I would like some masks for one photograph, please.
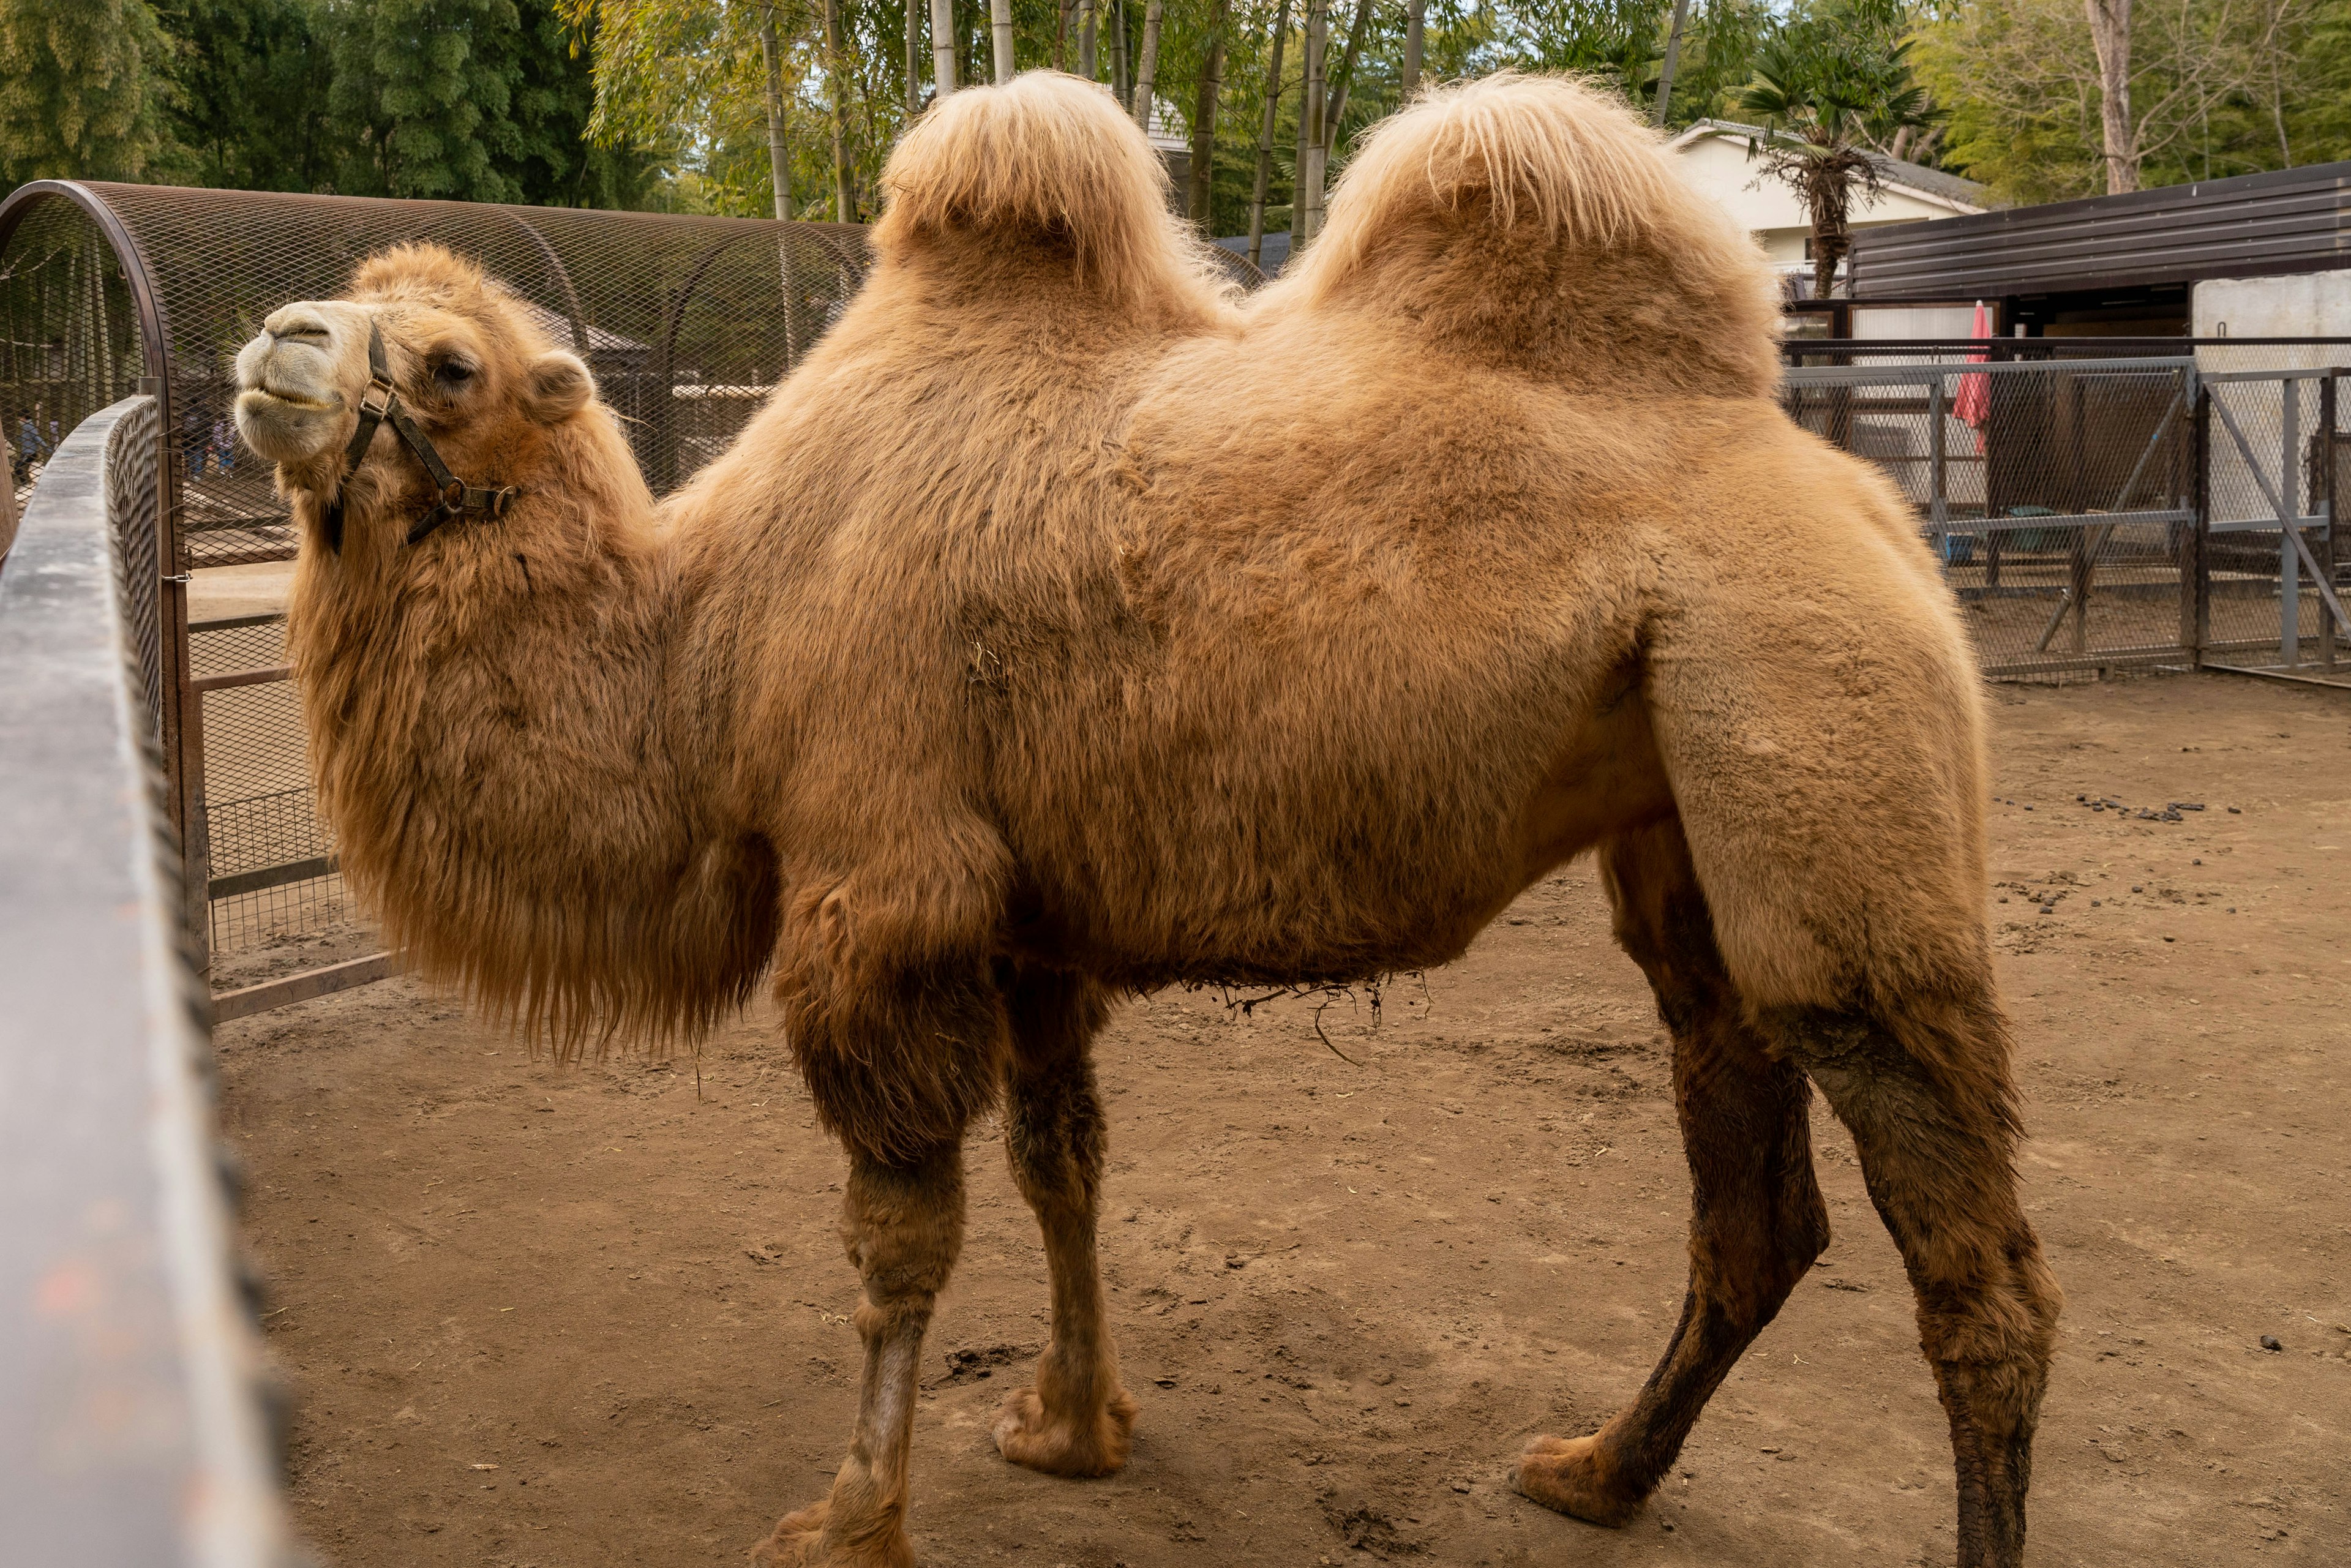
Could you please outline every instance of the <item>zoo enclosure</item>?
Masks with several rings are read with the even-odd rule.
[[[863,230],[824,225],[40,181],[0,202],[0,424],[19,451],[12,482],[30,495],[87,417],[143,389],[154,407],[145,429],[158,499],[132,551],[131,593],[147,641],[149,701],[163,758],[166,817],[185,847],[187,911],[206,979],[270,957],[267,949],[328,928],[346,912],[333,843],[318,819],[284,648],[283,574],[295,554],[295,529],[266,464],[237,449],[231,417],[234,354],[279,303],[343,292],[359,261],[401,241],[432,240],[477,262],[524,300],[552,340],[588,361],[657,494],[676,487],[725,446],[841,310],[869,267]],[[219,1016],[230,1017],[388,973],[388,957],[368,954],[219,995]]]
[[[2334,678],[2348,622],[2331,521],[2346,452],[2339,364],[2351,363],[2351,340],[2027,339],[1896,343],[1865,340],[1790,342],[1782,404],[1800,423],[1882,468],[1907,498],[1973,632],[1986,674],[2012,677],[2134,665],[2210,664]]]

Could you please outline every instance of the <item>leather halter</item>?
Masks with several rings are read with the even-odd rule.
[[[477,515],[495,519],[503,517],[519,490],[514,486],[486,487],[466,486],[454,476],[430,440],[403,408],[390,376],[386,353],[378,326],[371,319],[369,347],[370,380],[360,397],[358,423],[346,448],[335,498],[322,512],[323,529],[329,548],[339,555],[344,533],[344,508],[348,482],[365,457],[380,425],[387,422],[425,470],[437,489],[440,499],[407,533],[406,542],[413,546],[454,517]]]

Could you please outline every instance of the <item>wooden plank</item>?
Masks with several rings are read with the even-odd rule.
[[[325,855],[211,879],[207,890],[208,897],[215,900],[335,874],[339,869],[338,857]]]
[[[292,678],[290,664],[270,667],[257,667],[193,678],[188,685],[191,691],[199,694],[254,685],[287,682]]]
[[[225,1022],[390,977],[400,971],[397,955],[384,952],[213,996],[214,1022]]]

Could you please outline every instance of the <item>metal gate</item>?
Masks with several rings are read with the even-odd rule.
[[[1807,362],[1786,370],[1782,405],[1802,426],[1882,467],[1913,503],[1922,535],[1967,615],[1987,675],[2018,676],[2174,664],[2332,671],[2346,635],[2331,520],[2342,452],[2338,370],[2285,365],[2216,370],[2210,350],[1987,361],[1984,346],[1853,345],[1802,345]]]

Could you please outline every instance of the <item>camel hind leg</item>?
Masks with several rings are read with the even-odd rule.
[[[1006,986],[1013,1051],[1007,1076],[1006,1148],[1014,1176],[1039,1219],[1048,1257],[1051,1294],[1051,1336],[1040,1359],[1033,1385],[1010,1396],[993,1434],[1006,1459],[1047,1473],[1075,1478],[1114,1474],[1127,1461],[1136,1406],[1121,1385],[1116,1353],[1107,1324],[1096,1254],[1100,1181],[1107,1136],[1090,1056],[1091,1041],[1108,1012],[1101,988],[1081,977],[1022,969]]]
[[[2032,1449],[2063,1298],[2019,1202],[2012,1161],[2017,1132],[2007,1075],[2005,1027],[1987,988],[1980,997],[1916,1004],[1898,1028],[1864,1014],[1810,1009],[1776,1012],[1763,1020],[1803,1064],[1854,1136],[1871,1200],[1897,1244],[1915,1293],[1921,1342],[1949,1422],[1957,1478],[1960,1568],[2014,1568],[2022,1562]]]
[[[1632,1517],[1669,1469],[1708,1398],[1829,1242],[1828,1218],[1813,1176],[1807,1115],[1810,1093],[1801,1068],[1775,1058],[1748,1019],[1714,944],[1710,921],[1678,824],[1670,821],[1611,841],[1602,854],[1602,874],[1614,907],[1617,938],[1646,973],[1673,1038],[1675,1093],[1693,1182],[1689,1282],[1680,1319],[1662,1358],[1633,1403],[1590,1437],[1538,1438],[1520,1462],[1514,1483],[1534,1501],[1594,1522],[1615,1526]]]

